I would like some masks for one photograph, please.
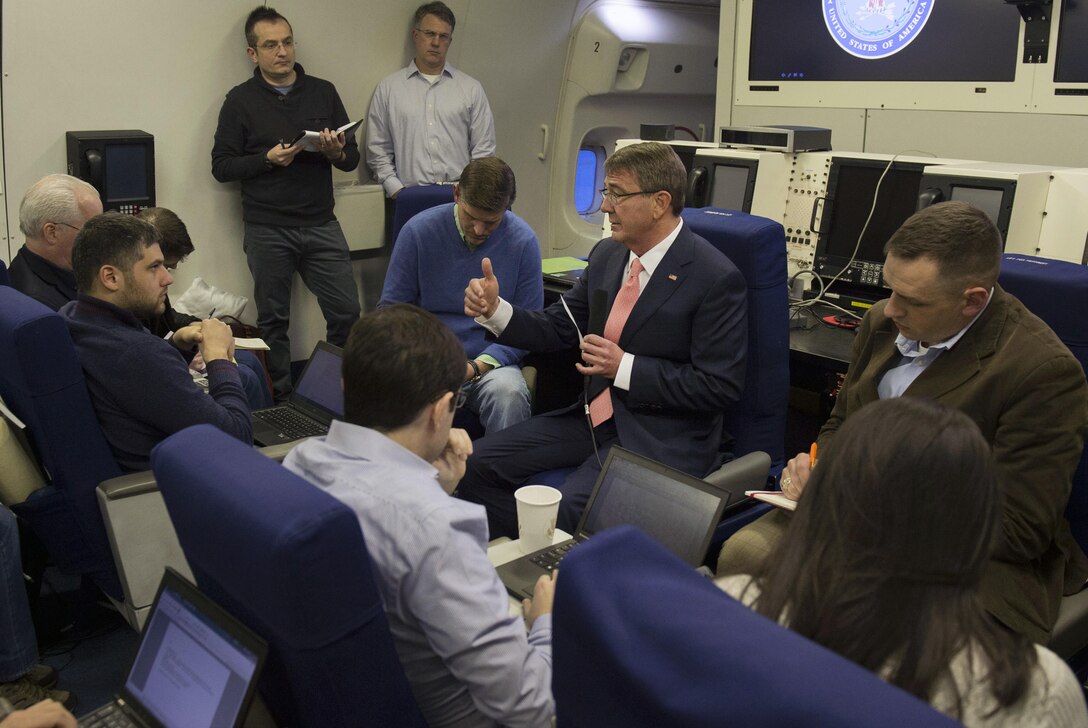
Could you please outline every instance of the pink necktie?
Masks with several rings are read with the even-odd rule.
[[[603,337],[617,344],[623,328],[640,294],[639,277],[644,268],[637,256],[631,263],[629,274],[614,302],[604,328]],[[595,427],[611,418],[613,414],[613,407],[610,394],[610,387],[606,387],[590,402],[590,416],[592,424]]]

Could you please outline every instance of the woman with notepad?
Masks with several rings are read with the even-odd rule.
[[[718,586],[757,611],[778,620],[795,631],[869,669],[967,725],[1088,726],[1088,713],[1078,681],[1059,656],[1000,625],[984,611],[976,595],[1000,523],[1001,499],[989,449],[974,423],[961,413],[926,400],[906,397],[873,402],[846,422],[815,468],[787,533],[756,574],[721,578]]]

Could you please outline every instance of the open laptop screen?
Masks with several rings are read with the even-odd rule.
[[[613,447],[594,498],[587,506],[579,531],[585,535],[591,535],[613,526],[628,524],[637,526],[675,554],[694,566],[702,563],[711,529],[717,522],[731,495],[696,478],[674,470],[647,458]]]
[[[312,355],[294,390],[292,400],[297,403],[297,398],[301,398],[307,402],[331,413],[339,420],[343,415],[343,394],[341,383],[342,350],[325,342],[319,342]]]
[[[247,702],[261,658],[258,651],[243,643],[245,637],[229,634],[230,626],[219,623],[205,605],[197,603],[203,595],[184,593],[180,579],[168,579],[164,583],[143,634],[139,650],[126,680],[124,690],[129,700],[168,728],[211,728],[215,726],[233,726]]]

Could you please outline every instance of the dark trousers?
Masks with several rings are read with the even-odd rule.
[[[244,246],[249,267],[254,280],[254,300],[258,314],[257,323],[262,336],[270,348],[267,358],[275,399],[281,402],[291,392],[289,324],[293,275],[297,271],[308,289],[316,296],[327,326],[327,341],[343,347],[352,326],[360,315],[358,288],[354,279],[346,241],[338,221],[334,220],[323,225],[310,227],[287,227],[245,223]]]
[[[556,526],[573,534],[591,493],[600,469],[590,436],[590,428],[581,405],[566,412],[536,416],[476,441],[457,493],[460,498],[486,506],[491,539],[501,536],[517,538],[517,517],[513,492],[522,485],[530,483],[533,476],[557,468],[577,467],[558,488],[563,494]],[[618,443],[614,422],[610,420],[595,428],[597,451],[602,463],[611,446]]]

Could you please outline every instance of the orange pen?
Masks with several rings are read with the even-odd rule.
[[[818,446],[816,442],[813,442],[810,449],[810,467],[815,466],[817,459],[817,452]]]

